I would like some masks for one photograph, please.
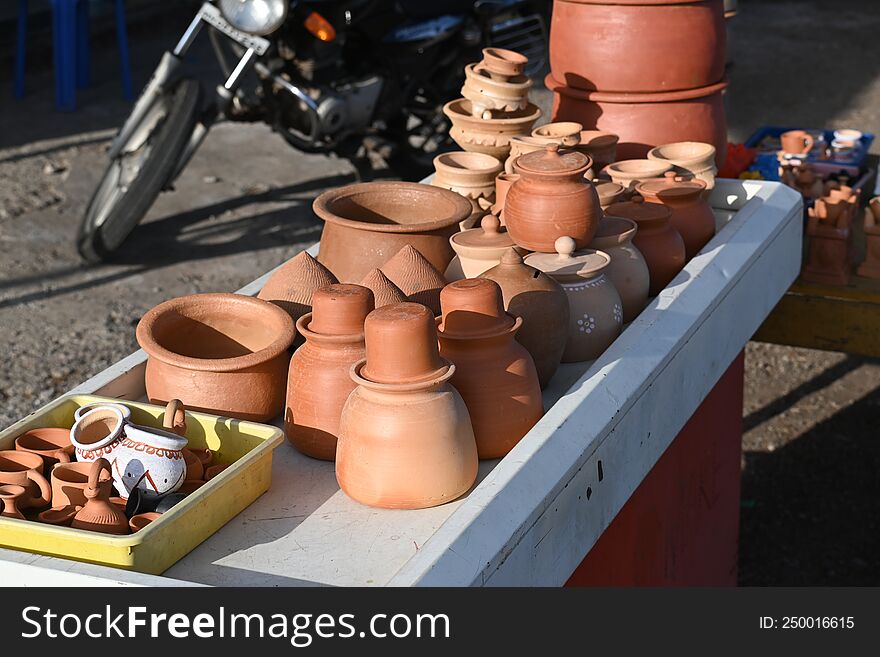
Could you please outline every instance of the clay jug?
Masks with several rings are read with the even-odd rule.
[[[643,203],[644,199],[637,195],[629,202],[613,204],[608,209],[608,214],[633,220],[639,228],[633,239],[633,243],[643,256],[649,269],[650,277],[649,296],[655,296],[661,292],[684,267],[686,263],[686,251],[684,242],[680,234],[672,225],[670,221],[671,211],[666,205],[651,203]]]
[[[445,276],[448,281],[454,281],[466,278],[474,278],[499,263],[503,254],[514,245],[508,233],[501,228],[500,220],[496,216],[489,214],[482,218],[480,227],[460,232],[450,237],[450,243],[457,254],[445,272]]]
[[[407,297],[408,301],[422,304],[429,308],[435,316],[440,314],[439,294],[442,288],[447,283],[445,279],[422,254],[410,245],[406,245],[393,257],[381,267],[382,273],[398,287]]]
[[[363,504],[386,508],[424,508],[446,503],[464,494],[475,481],[478,464],[476,444],[467,408],[460,394],[449,384],[456,367],[440,357],[434,319],[429,310],[420,304],[402,303],[385,306],[370,313],[365,322],[366,359],[353,365],[351,375],[357,387],[345,403],[341,417],[336,459],[337,479],[344,493]]]
[[[24,520],[26,519],[19,506],[25,502],[28,492],[24,486],[7,484],[5,485],[0,485],[0,511],[0,517]]]
[[[606,215],[600,223],[599,228],[590,247],[608,254],[611,260],[605,272],[620,295],[623,309],[623,320],[625,324],[634,320],[646,305],[650,284],[649,270],[642,254],[631,242],[637,231],[637,225],[632,220]]]
[[[311,310],[311,302],[314,291],[338,282],[335,276],[323,265],[304,250],[284,264],[271,275],[258,294],[258,298],[271,302],[285,310],[295,321]],[[299,336],[295,345],[301,344],[303,339]]]
[[[664,204],[671,210],[670,220],[684,241],[687,261],[693,258],[715,235],[715,218],[711,208],[703,196],[706,186],[705,181],[678,176],[673,172],[667,172],[664,179],[643,181],[636,186],[636,190],[647,202]]]
[[[622,302],[617,290],[604,272],[612,259],[601,251],[590,250],[576,251],[573,238],[564,237],[558,239],[556,244],[557,254],[532,254],[526,257],[525,262],[543,271],[560,283],[568,298],[570,309],[570,318],[568,326],[568,336],[562,362],[578,362],[594,360],[599,357],[622,331]]]
[[[373,294],[375,307],[378,308],[393,303],[398,303],[406,301],[406,295],[378,269],[372,269],[360,283],[360,285],[371,290]]]
[[[498,284],[501,290],[505,310],[511,315],[522,319],[522,325],[516,334],[516,340],[528,350],[535,364],[541,388],[545,388],[560,364],[568,335],[569,309],[568,299],[559,283],[540,271],[523,263],[523,257],[512,247],[503,254],[500,264],[483,273],[480,277],[492,280]]]
[[[514,166],[521,177],[509,190],[505,205],[505,222],[510,235],[516,244],[531,251],[552,252],[555,240],[562,236],[572,236],[579,248],[586,247],[592,239],[602,214],[597,193],[591,183],[584,178],[584,174],[591,165],[591,160],[585,155],[575,152],[558,153],[558,145],[552,143],[542,152],[536,152],[520,157]]]
[[[297,329],[307,342],[293,354],[289,369],[285,415],[285,433],[288,439],[298,450],[311,457],[331,461],[335,459],[340,416],[346,400],[356,386],[350,375],[351,366],[365,357],[363,326],[366,316],[375,308],[371,290],[358,285],[336,284],[318,291],[313,296],[313,311],[298,320]]]
[[[110,464],[105,458],[100,458],[93,462],[89,475],[88,486],[85,490],[86,503],[80,511],[74,516],[71,526],[76,529],[81,529],[110,534],[121,535],[130,534],[128,520],[123,512],[110,502],[111,490],[112,483],[110,479],[100,479],[100,474],[104,471],[112,473]]]
[[[0,485],[8,485],[21,486],[26,489],[26,494],[19,504],[23,508],[40,508],[48,506],[51,500],[51,487],[47,479],[43,476],[44,466],[42,458],[36,454],[12,450],[0,450]]]
[[[63,428],[39,428],[29,430],[15,439],[15,450],[33,453],[40,456],[44,463],[44,472],[51,472],[51,468],[58,463],[69,463],[74,453],[74,448],[70,441],[70,430]]]
[[[446,286],[441,294],[442,315],[438,320],[440,354],[456,366],[451,382],[463,398],[469,412],[480,459],[499,458],[507,454],[544,414],[539,382],[533,360],[526,349],[515,340],[515,334],[522,324],[522,318],[515,318],[504,311],[501,292],[498,284],[489,279],[465,279]]]

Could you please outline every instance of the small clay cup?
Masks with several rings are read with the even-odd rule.
[[[487,71],[494,77],[503,79],[522,75],[528,62],[527,57],[515,51],[506,49],[492,47],[482,49],[483,58],[482,62]]]
[[[92,462],[84,461],[56,465],[53,469],[50,477],[51,481],[52,499],[53,508],[69,506],[85,506],[86,500],[84,492],[88,484],[89,476],[92,466]]]
[[[0,485],[7,485],[22,486],[27,490],[24,498],[19,504],[19,508],[47,507],[51,500],[51,487],[48,481],[43,475],[44,464],[42,458],[37,454],[12,450],[1,450],[0,455]]]
[[[58,463],[69,463],[74,453],[74,448],[70,441],[70,430],[63,428],[40,428],[29,430],[15,439],[15,450],[37,454],[44,460],[44,472],[50,472],[52,467]]]
[[[20,508],[26,500],[29,491],[23,486],[7,484],[5,485],[0,485],[0,504],[2,504],[2,510],[0,510],[0,517],[7,518],[25,520],[26,519]]]
[[[154,521],[160,518],[162,514],[157,512],[145,512],[136,515],[129,519],[129,527],[132,533],[134,533],[144,528]]]

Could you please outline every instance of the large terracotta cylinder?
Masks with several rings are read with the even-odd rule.
[[[550,45],[550,66],[554,78],[572,88],[608,92],[662,92],[707,86],[720,81],[724,73],[726,38],[722,0],[555,0],[552,15]]]

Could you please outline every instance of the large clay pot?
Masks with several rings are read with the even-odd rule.
[[[482,218],[480,227],[460,232],[450,238],[450,242],[456,253],[456,257],[452,261],[444,274],[446,279],[451,282],[465,278],[475,278],[485,271],[499,264],[504,253],[515,245],[508,233],[502,229],[499,219],[495,215],[488,214]]]
[[[433,312],[435,316],[440,314],[440,290],[445,286],[447,281],[416,248],[406,245],[398,253],[381,267],[382,273],[398,287],[407,297],[408,301],[420,303],[426,306]]]
[[[48,506],[51,501],[51,487],[49,481],[43,476],[44,466],[42,458],[36,454],[12,450],[0,450],[0,485],[8,485],[25,487],[26,491],[17,503],[20,508],[40,508]]]
[[[636,190],[647,202],[663,204],[671,209],[670,222],[680,234],[685,244],[686,257],[689,261],[711,240],[715,233],[715,219],[713,211],[703,197],[707,184],[701,180],[683,178],[672,172],[668,172],[665,179],[643,181],[636,186]]]
[[[497,283],[501,289],[505,309],[511,316],[522,318],[522,325],[516,334],[516,340],[528,350],[535,364],[541,388],[546,387],[560,364],[568,335],[569,313],[569,303],[564,291],[555,280],[531,266],[524,264],[522,256],[512,247],[506,251],[498,265],[480,275]]]
[[[69,463],[74,453],[74,448],[70,440],[70,430],[63,428],[36,428],[26,432],[15,439],[15,450],[37,454],[44,460],[44,472],[51,472],[51,468],[58,463]]]
[[[521,156],[515,164],[516,171],[520,176],[508,193],[505,205],[505,221],[509,234],[516,244],[531,251],[553,252],[555,239],[562,236],[572,236],[580,247],[586,247],[594,235],[602,212],[597,194],[592,184],[583,177],[591,162],[587,156],[573,151],[559,153],[557,144],[549,144],[544,151]]]
[[[310,312],[312,295],[316,290],[338,282],[335,276],[325,267],[306,252],[302,251],[279,268],[271,275],[258,294],[258,298],[271,302],[285,310],[295,323],[302,315]]]
[[[418,304],[404,303],[385,306],[372,312],[365,321],[366,360],[354,365],[351,376],[357,386],[346,402],[342,412],[336,459],[337,480],[345,493],[361,503],[376,507],[410,509],[431,507],[453,500],[466,492],[476,480],[478,459],[473,430],[465,403],[449,382],[455,371],[455,366],[440,358],[434,319],[426,308]]]
[[[286,312],[269,302],[237,294],[216,293],[186,296],[166,301],[146,313],[138,324],[136,332],[137,341],[148,355],[145,377],[146,392],[151,402],[164,404],[173,399],[180,399],[188,408],[218,415],[263,422],[280,414],[284,407],[289,349],[295,338],[295,324]]]
[[[371,290],[373,294],[375,309],[392,303],[399,303],[407,300],[406,296],[382,271],[377,268],[370,271],[360,283],[360,285]]]
[[[670,222],[671,212],[667,206],[653,203],[645,203],[641,196],[634,196],[632,201],[614,204],[608,208],[608,214],[633,220],[638,226],[638,230],[633,239],[633,243],[643,256],[649,269],[650,277],[649,296],[655,296],[660,293],[683,268],[686,263],[686,251],[684,242],[680,234]]]
[[[612,259],[605,271],[621,298],[623,313],[623,322],[628,323],[634,320],[646,305],[650,284],[649,270],[643,256],[631,242],[637,231],[637,225],[632,220],[606,215],[600,223],[599,228],[590,246],[591,249],[599,250],[607,254]]]
[[[726,39],[722,0],[555,0],[552,13],[550,47],[550,66],[555,78],[573,88],[614,92],[658,92],[695,88],[718,82],[724,74]]]
[[[463,150],[488,154],[504,161],[509,155],[511,138],[518,135],[528,135],[534,124],[542,115],[542,110],[530,102],[525,109],[505,113],[503,118],[485,119],[473,116],[474,109],[470,100],[462,98],[447,102],[442,111],[452,123],[449,133],[451,137]]]
[[[314,201],[313,210],[325,222],[318,259],[336,275],[340,282],[357,283],[372,269],[379,268],[406,245],[414,247],[437,269],[442,272],[454,255],[448,241],[449,237],[459,230],[459,224],[471,215],[473,207],[469,201],[458,194],[435,186],[404,182],[374,182],[349,185],[322,193]]]
[[[104,471],[111,472],[111,465],[104,457],[93,462],[90,469],[88,485],[84,492],[86,503],[81,510],[77,512],[72,521],[71,526],[75,529],[80,529],[116,535],[125,535],[130,533],[128,519],[122,511],[110,502],[111,492],[111,480],[99,477]]]
[[[315,293],[313,301],[313,312],[302,317],[297,324],[298,332],[305,337],[306,343],[295,352],[290,362],[285,413],[285,433],[288,439],[298,450],[311,457],[334,461],[341,413],[346,400],[356,386],[350,375],[352,364],[365,358],[363,325],[366,317],[375,307],[371,290],[358,285],[342,284],[328,287]]]
[[[670,164],[665,162],[646,159],[634,159],[615,162],[606,166],[603,171],[611,178],[612,182],[616,183],[627,190],[632,190],[640,181],[661,177],[672,168]]]
[[[699,142],[677,142],[658,146],[650,150],[647,155],[648,159],[666,162],[671,165],[677,173],[688,174],[706,183],[707,192],[714,189],[717,170],[715,163],[715,154],[716,150],[713,145]],[[704,192],[704,197],[708,195]]]

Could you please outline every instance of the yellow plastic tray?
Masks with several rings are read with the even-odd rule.
[[[248,506],[269,488],[271,480],[272,452],[283,440],[283,433],[276,427],[234,419],[187,411],[187,437],[192,448],[210,448],[215,453],[215,462],[232,464],[222,472],[142,530],[130,535],[116,536],[22,520],[0,518],[0,546],[19,550],[106,565],[152,574],[160,574],[188,553]],[[98,401],[122,402],[132,410],[132,419],[135,423],[160,428],[165,407],[88,395],[69,395],[57,399],[0,433],[0,449],[14,449],[14,439],[29,429],[41,427],[71,427],[76,408]]]

